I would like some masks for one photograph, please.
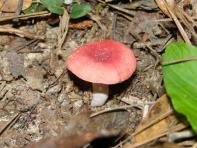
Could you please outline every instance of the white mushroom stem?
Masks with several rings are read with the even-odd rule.
[[[91,84],[93,85],[93,97],[91,102],[91,106],[101,106],[105,103],[108,98],[109,92],[109,86],[104,84],[100,84],[95,83]]]

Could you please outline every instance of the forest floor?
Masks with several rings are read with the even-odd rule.
[[[137,127],[147,114],[147,108],[149,109],[165,92],[163,84],[162,69],[161,65],[162,55],[167,44],[173,41],[181,38],[179,30],[173,20],[166,16],[159,8],[154,0],[126,1],[118,1],[107,3],[99,0],[97,1],[85,1],[92,6],[92,12],[86,17],[76,20],[69,19],[66,13],[61,17],[45,12],[45,16],[36,14],[33,18],[27,17],[22,19],[14,20],[15,18],[4,20],[9,15],[14,16],[10,13],[1,13],[0,24],[0,128],[0,148],[21,147],[26,146],[31,143],[46,139],[43,143],[50,145],[53,138],[60,139],[63,134],[67,139],[65,147],[124,147],[132,141],[132,135],[135,131]],[[110,38],[119,41],[132,49],[137,59],[137,68],[134,74],[127,80],[121,83],[110,86],[110,97],[106,104],[100,107],[90,107],[92,92],[92,87],[91,83],[81,80],[66,69],[65,61],[70,54],[78,47],[86,43],[97,40]],[[195,0],[188,4],[184,4],[184,11],[197,15],[197,10],[195,13],[193,8],[197,8]],[[171,143],[165,139],[165,143]],[[41,144],[34,147],[42,147]],[[196,21],[196,17],[192,20]],[[193,6],[192,9],[188,6]]]

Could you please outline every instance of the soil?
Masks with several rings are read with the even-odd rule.
[[[86,120],[85,115],[88,116],[93,113],[110,108],[112,109],[118,107],[128,105],[133,97],[139,102],[143,103],[148,102],[152,103],[165,92],[162,81],[161,60],[161,55],[168,41],[174,37],[175,29],[175,25],[169,22],[155,21],[165,17],[158,9],[156,10],[147,6],[150,10],[143,8],[131,11],[134,15],[128,15],[116,9],[109,7],[100,6],[98,2],[90,2],[92,6],[102,7],[102,11],[95,12],[91,17],[94,21],[91,27],[80,29],[69,29],[64,43],[61,49],[57,51],[59,32],[59,27],[57,23],[51,25],[51,17],[41,18],[37,18],[16,22],[19,27],[24,27],[24,30],[31,30],[39,35],[43,34],[46,35],[46,39],[42,41],[33,39],[22,38],[14,35],[1,34],[0,55],[0,148],[13,147],[24,147],[30,143],[39,141],[39,140],[64,134],[66,130],[73,134],[79,130],[87,131],[92,130],[92,126],[85,126]],[[79,46],[88,42],[108,38],[117,40],[125,44],[133,50],[137,60],[137,69],[130,79],[118,84],[110,86],[110,97],[106,104],[100,107],[90,107],[92,93],[91,87],[91,83],[81,80],[66,69],[65,62],[68,56]],[[114,127],[122,131],[124,136],[113,139],[109,147],[114,146],[118,144],[132,133],[141,120],[144,113],[143,107],[136,103],[131,107],[124,110],[115,110],[110,114],[105,117],[105,113],[98,116],[103,116],[102,123],[95,121],[95,125],[98,131],[105,128]],[[125,3],[113,3],[118,6],[125,6]],[[54,16],[55,20],[56,18],[58,23],[58,17]],[[109,121],[113,117],[114,122]],[[122,99],[127,97],[127,101]],[[85,109],[88,113],[83,113]],[[82,19],[89,19],[88,17]],[[71,20],[70,23],[75,22]]]

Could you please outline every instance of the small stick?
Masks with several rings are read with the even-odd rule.
[[[18,15],[10,16],[5,16],[0,18],[0,22],[4,21],[8,21],[16,18],[21,19],[26,19],[38,17],[42,17],[51,15],[52,14],[47,11],[40,11],[42,12],[37,12],[29,14]]]
[[[21,46],[16,47],[16,49],[15,49],[17,52],[28,46],[37,41],[37,39],[35,39],[28,41],[28,42]]]
[[[44,40],[46,38],[44,36],[40,36],[26,32],[21,30],[10,27],[3,27],[1,26],[0,28],[0,32],[4,32],[17,35],[21,37],[24,37],[32,39]]]
[[[148,20],[148,22],[153,22],[151,21],[158,22],[164,22],[173,21],[173,19],[169,18],[164,18],[162,19],[156,19]],[[192,20],[197,20],[197,16],[194,16],[190,18],[194,19]]]
[[[131,136],[128,132],[129,136],[127,137],[123,140],[113,147],[111,148],[122,148],[124,144],[132,139],[132,134]],[[128,147],[123,147],[126,148]]]
[[[181,35],[185,41],[187,43],[191,44],[191,43],[188,37],[181,24],[174,13],[172,12],[165,0],[163,0],[164,4],[166,7],[171,17],[174,21],[175,23],[178,28]]]
[[[66,39],[66,38],[68,31],[68,26],[70,19],[69,15],[66,9],[65,8],[63,16],[59,19],[61,20],[60,22],[59,31],[60,35],[58,37],[58,43],[57,52],[60,52],[61,49]]]
[[[127,110],[129,108],[136,107],[141,108],[134,104],[132,105],[118,106],[119,107],[111,108],[107,108],[103,110],[97,112],[90,115],[91,118],[99,115],[104,113],[113,111],[118,110]]]
[[[90,18],[97,23],[97,24],[102,30],[102,31],[106,33],[107,29],[104,25],[102,25],[101,21],[100,23],[100,18],[99,17],[95,15],[89,14]]]
[[[0,136],[10,127],[11,127],[12,124],[13,126],[13,122],[14,123],[20,118],[21,114],[22,113],[17,113],[11,120],[11,121],[4,126],[0,131]]]
[[[129,15],[134,16],[135,14],[136,13],[132,13],[132,12],[128,10],[114,5],[108,4],[101,0],[96,0],[99,2],[103,4],[105,4],[110,7],[117,10]]]

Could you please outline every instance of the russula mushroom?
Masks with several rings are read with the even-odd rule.
[[[102,106],[106,101],[108,97],[109,89],[109,85],[119,83],[126,80],[132,75],[136,68],[136,59],[134,55],[132,50],[123,44],[117,41],[113,40],[99,40],[83,45],[74,51],[67,59],[66,65],[68,69],[74,74],[83,80],[90,82],[92,82],[93,86],[93,96],[91,106]]]

